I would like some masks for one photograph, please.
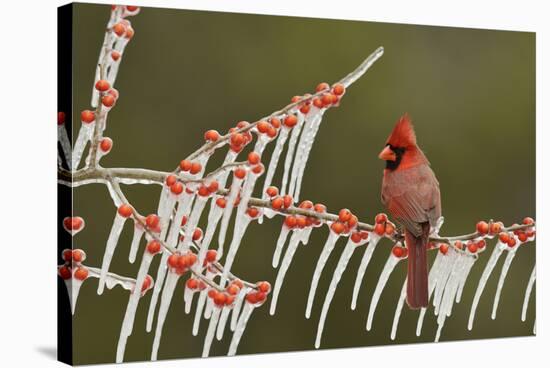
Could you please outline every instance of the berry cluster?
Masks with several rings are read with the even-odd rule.
[[[357,216],[353,215],[350,210],[346,209],[341,209],[338,214],[338,221],[333,222],[330,226],[331,230],[335,233],[339,235],[341,234],[346,235],[356,228],[357,224],[358,224],[358,220]]]
[[[183,253],[175,253],[169,256],[167,260],[167,263],[171,271],[181,275],[187,272],[197,261],[197,255],[190,251]]]
[[[73,277],[78,280],[83,281],[88,278],[89,272],[87,268],[82,265],[82,263],[86,258],[86,254],[83,250],[79,249],[65,249],[62,253],[62,257],[65,263],[61,266],[59,266],[58,271],[59,276],[64,280],[68,280]]]
[[[397,243],[392,249],[392,253],[395,257],[400,258],[406,258],[408,255],[408,250],[405,246],[404,248],[400,243]]]
[[[236,127],[233,127],[228,130],[230,137],[229,141],[231,150],[236,153],[240,153],[246,145],[248,145],[253,139],[252,135],[250,131],[238,132],[241,130],[246,128],[250,126],[250,123],[246,121],[241,121],[237,123]]]
[[[107,80],[101,79],[96,82],[95,87],[97,91],[101,93],[101,102],[104,107],[108,109],[112,108],[115,104],[119,96],[119,94],[117,90],[111,87],[110,83]],[[89,110],[84,110],[81,114],[81,118],[83,118],[83,113]],[[95,115],[94,118],[95,120]]]
[[[381,236],[385,236],[383,235],[390,237],[394,236],[396,232],[396,227],[393,223],[389,221],[387,215],[383,213],[379,213],[381,214],[376,215],[375,220],[374,232],[378,235]]]
[[[85,225],[85,220],[81,217],[76,216],[74,217],[65,217],[63,220],[63,226],[66,231],[73,236],[75,235],[83,229]]]
[[[201,172],[202,170],[202,165],[198,162],[193,162],[185,159],[179,162],[179,168],[181,171],[190,173],[191,175],[195,175]]]
[[[265,281],[261,281],[256,284],[257,285],[256,289],[247,293],[246,298],[247,302],[256,306],[259,306],[263,304],[267,298],[267,296],[271,290],[271,286],[269,282]]]

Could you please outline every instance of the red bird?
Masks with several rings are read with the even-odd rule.
[[[405,241],[408,251],[407,302],[410,308],[416,309],[428,306],[428,277],[427,246],[431,228],[435,228],[441,215],[441,204],[439,184],[428,160],[417,144],[414,130],[409,116],[405,114],[398,121],[388,139],[385,147],[378,157],[386,162],[382,184],[381,196],[382,202],[392,216],[405,228]]]

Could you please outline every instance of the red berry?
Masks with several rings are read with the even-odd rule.
[[[202,169],[202,165],[201,164],[197,162],[194,162],[191,164],[190,173],[194,175],[199,173]]]
[[[206,141],[215,142],[220,138],[220,135],[218,131],[214,130],[207,130],[209,131],[205,132],[204,137]]]
[[[72,260],[72,250],[70,249],[65,249],[64,251],[63,249],[62,256],[63,260],[67,262],[71,262]]]
[[[330,93],[325,93],[321,98],[321,100],[324,106],[327,106],[333,103],[333,97],[334,95]]]
[[[510,239],[510,235],[509,234],[505,232],[501,232],[499,235],[499,240],[503,243],[508,243],[509,239]]]
[[[231,284],[233,285],[228,286],[226,290],[228,294],[233,295],[237,295],[239,293],[240,289],[237,285]]]
[[[376,234],[380,236],[384,235],[385,231],[385,225],[382,223],[377,223],[374,227],[374,231]]]
[[[507,243],[508,246],[512,248],[517,244],[515,243],[517,243],[515,238],[511,237],[510,237]]]
[[[256,165],[261,162],[260,161],[261,159],[258,153],[254,152],[250,152],[248,155],[248,160],[249,164],[254,165]]]
[[[264,121],[261,121],[257,123],[256,127],[258,131],[259,132],[263,134],[267,133],[270,127],[270,125],[268,122]]]
[[[315,92],[320,92],[329,88],[329,84],[324,82],[323,82],[319,84],[318,84],[315,90],[317,91]]]
[[[482,249],[485,248],[486,244],[486,241],[483,239],[479,240],[476,244],[478,249]]]
[[[210,250],[208,250],[205,257],[206,261],[210,263],[215,262],[217,259],[217,251],[212,249]]]
[[[251,218],[255,218],[259,215],[259,211],[258,209],[254,207],[250,207],[249,209],[248,207],[247,213]]]
[[[177,180],[177,177],[174,175],[168,175],[165,180],[166,185],[169,186],[173,185]]]
[[[114,25],[113,28],[114,33],[118,36],[121,37],[126,33],[126,26],[123,25],[125,24],[119,23],[118,23]]]
[[[401,247],[403,246],[397,246],[397,245],[392,248],[392,252],[395,257],[400,258],[404,256],[405,254],[405,248]]]
[[[188,218],[187,216],[183,216],[182,218],[181,225],[182,227],[186,225],[185,224],[187,223]]]
[[[284,223],[287,227],[292,229],[293,228],[296,226],[297,220],[295,216],[287,216],[285,219]]]
[[[502,223],[498,222],[494,222],[490,224],[489,229],[489,233],[494,234],[495,234],[499,233],[502,229]]]
[[[440,252],[445,255],[448,251],[448,247],[450,247],[446,244],[440,244],[439,249]]]
[[[306,114],[310,111],[310,105],[302,105],[299,110],[300,110],[301,113],[305,115]]]
[[[270,125],[267,131],[267,135],[271,138],[273,138],[277,136],[277,129]]]
[[[207,186],[201,185],[198,190],[198,192],[197,192],[199,196],[204,197],[208,196],[210,193]]]
[[[113,142],[110,138],[106,137],[100,141],[100,145],[99,146],[102,152],[107,153],[111,150],[113,143]]]
[[[137,6],[126,6],[126,9],[130,12],[134,12],[140,8]]]
[[[276,129],[279,129],[281,125],[281,123],[279,119],[275,117],[274,117],[270,119],[270,122],[272,126]]]
[[[179,165],[180,169],[185,172],[189,171],[191,169],[192,165],[192,163],[188,160],[182,160]]]
[[[221,197],[216,199],[216,205],[221,208],[225,208],[227,203],[227,200],[225,198]]]
[[[131,206],[127,204],[122,204],[118,209],[118,214],[123,217],[126,218],[130,217],[133,213],[133,210]]]
[[[95,114],[93,111],[87,110],[83,110],[81,113],[81,121],[84,123],[92,123],[94,120],[95,122]]]
[[[133,38],[135,32],[133,28],[132,27],[128,27],[126,31],[125,36],[128,40],[129,39]]]
[[[340,84],[335,84],[337,85],[334,85],[332,90],[335,95],[340,96],[344,94],[345,90],[345,89],[344,85]]]
[[[352,214],[351,213],[348,209],[341,209],[339,212],[339,220],[342,222],[346,222],[351,219]]]
[[[63,125],[65,122],[66,118],[66,114],[63,112],[58,112],[57,124],[59,125]]]
[[[86,258],[86,256],[85,252],[80,249],[76,249],[72,251],[72,261],[79,263],[83,262]]]
[[[476,253],[478,249],[478,247],[476,243],[469,243],[468,246],[468,251],[471,253]]]
[[[289,115],[285,117],[284,122],[285,126],[289,127],[290,128],[294,127],[297,124],[298,120],[296,116],[294,115]]]
[[[322,204],[315,204],[314,207],[315,212],[322,213],[326,212],[326,206]]]
[[[81,217],[75,216],[77,217],[67,217],[63,219],[63,225],[66,230],[70,232],[78,231],[82,229],[84,225],[84,221]]]
[[[155,254],[161,251],[161,245],[159,241],[153,240],[154,241],[150,241],[147,245],[147,250],[149,253],[154,255]]]
[[[194,230],[196,231],[193,231],[193,241],[200,241],[198,240],[202,239],[202,231],[200,227],[199,227]]]
[[[478,233],[483,234],[487,234],[489,231],[489,226],[487,222],[483,221],[479,221],[476,225],[476,229]]]
[[[102,97],[102,104],[107,107],[112,107],[115,103],[115,98],[111,95],[106,95]]]
[[[299,208],[306,209],[312,209],[313,207],[313,203],[310,201],[308,200],[304,200],[306,201],[302,201],[299,205]]]
[[[252,168],[252,172],[257,175],[259,175],[263,173],[265,168],[264,169],[264,165],[260,163],[261,164],[256,165],[253,167]]]
[[[359,244],[362,240],[361,234],[358,232],[353,232],[351,236],[351,240],[355,243]]]
[[[522,223],[527,225],[531,225],[535,223],[533,219],[530,217],[525,217],[522,221]]]
[[[284,201],[282,197],[276,197],[278,198],[274,198],[271,203],[271,207],[276,210],[280,210],[283,206],[284,205]]]
[[[178,267],[178,266],[180,255],[176,254],[173,254],[168,257],[167,263],[171,268],[175,268]]]
[[[111,53],[111,57],[114,61],[118,61],[121,56],[121,54],[117,51],[112,51]]]
[[[87,269],[83,267],[78,267],[75,272],[74,275],[75,278],[82,281],[86,280],[88,277],[89,273]]]
[[[367,231],[361,231],[361,234],[360,232],[362,239],[366,240],[367,238],[368,240],[369,234],[369,232]]]
[[[96,82],[95,87],[98,91],[103,92],[104,92],[110,89],[110,85],[108,81],[101,79]]]
[[[313,105],[318,108],[323,108],[324,106],[324,104],[321,98],[315,98],[313,101]]]
[[[58,273],[60,277],[64,280],[67,280],[71,278],[72,277],[72,273],[70,268],[67,266],[62,266],[58,269]]]
[[[239,179],[244,179],[244,178],[246,175],[246,170],[242,168],[239,168],[234,171],[234,176],[238,178]]]
[[[178,195],[182,193],[184,188],[183,189],[183,185],[181,182],[177,182],[170,186],[170,188],[171,192],[176,195]]]
[[[245,142],[245,138],[243,134],[239,133],[233,133],[230,138],[230,143],[235,146],[242,146]]]
[[[158,216],[154,214],[151,214],[147,216],[145,221],[148,228],[156,228],[159,224],[160,220]]]
[[[225,305],[226,299],[226,295],[223,293],[219,292],[213,297],[214,302],[217,306],[221,306]]]
[[[388,218],[386,214],[382,213],[378,214],[377,214],[375,218],[375,223],[380,224],[378,223],[383,223],[387,222]]]
[[[343,224],[340,222],[333,222],[330,227],[333,232],[337,234],[342,234],[340,233],[344,232],[345,228],[344,224]]]
[[[266,193],[267,193],[269,197],[274,197],[278,195],[278,188],[274,186],[271,186],[266,189]]]
[[[524,232],[520,232],[517,236],[519,241],[522,242],[522,243],[527,241],[528,239],[528,237],[526,233]]]
[[[257,283],[258,290],[264,293],[269,293],[271,289],[271,286],[269,282],[265,281],[262,281]]]
[[[198,288],[199,284],[198,280],[194,278],[189,278],[186,283],[187,288],[194,290]]]
[[[296,226],[299,228],[303,228],[307,225],[307,221],[305,217],[304,217],[301,216],[296,218]]]
[[[292,205],[293,201],[293,200],[292,196],[288,195],[285,195],[283,198],[283,205],[285,209],[287,209]]]
[[[454,247],[458,249],[463,249],[463,247],[464,247],[462,242],[458,240],[454,242]]]

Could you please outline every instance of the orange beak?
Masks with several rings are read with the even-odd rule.
[[[379,159],[386,161],[396,161],[397,158],[395,152],[391,150],[390,146],[386,146],[380,153],[378,157],[379,157]]]

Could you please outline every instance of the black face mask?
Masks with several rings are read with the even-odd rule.
[[[396,160],[394,161],[386,161],[386,169],[388,169],[392,171],[396,169],[400,164],[403,155],[405,151],[405,149],[400,147],[395,147],[389,144],[388,143],[389,148],[396,154]]]

